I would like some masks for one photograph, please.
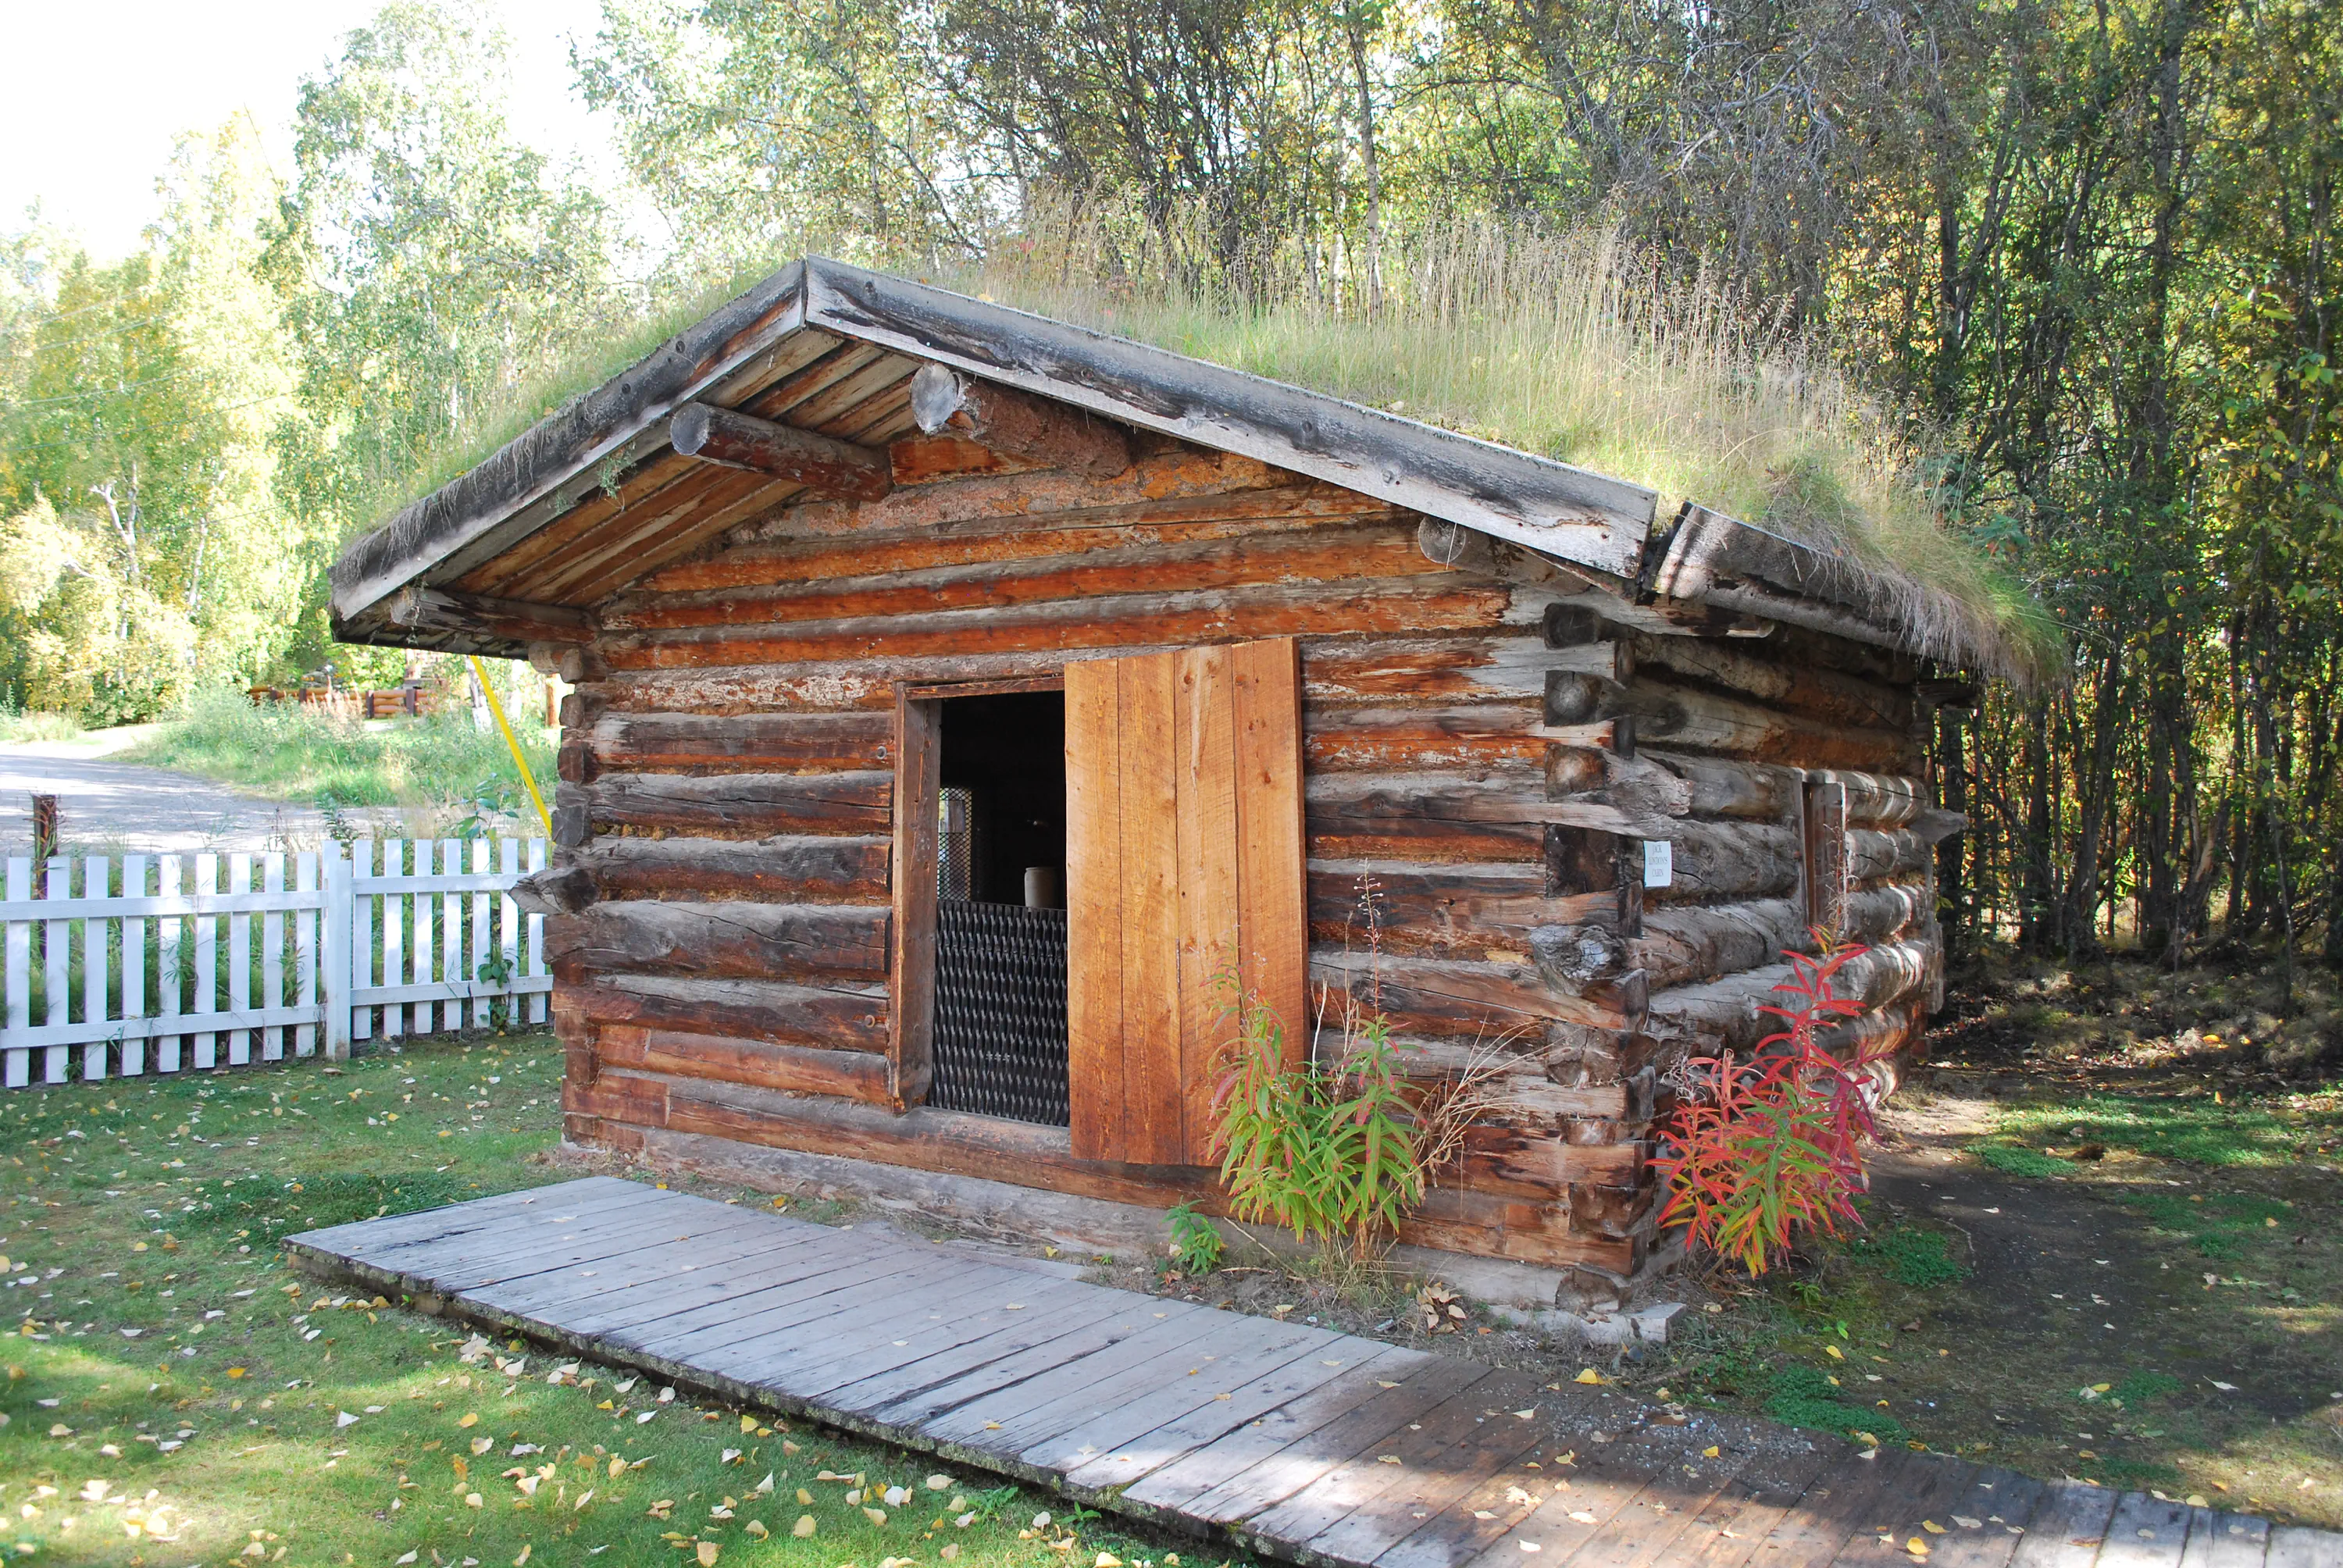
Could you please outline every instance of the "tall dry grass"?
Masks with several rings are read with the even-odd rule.
[[[1917,480],[1923,456],[1821,341],[1702,273],[1686,278],[1606,228],[1554,234],[1481,216],[1442,219],[1385,235],[1373,278],[1356,246],[1312,253],[1292,237],[1224,267],[1200,262],[1204,236],[1142,219],[1124,203],[1041,198],[1028,211],[1018,235],[992,246],[982,263],[942,279],[962,290],[1634,481],[1661,492],[1663,519],[1687,499],[1862,562],[1877,577],[1881,612],[1913,627],[1921,647],[1956,661],[2027,679],[2059,663],[2058,634],[2028,594],[1948,530]]]

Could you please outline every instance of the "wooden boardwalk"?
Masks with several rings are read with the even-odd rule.
[[[1841,1568],[1918,1562],[1906,1543],[1923,1542],[1931,1568],[2343,1568],[2343,1537],[2074,1483],[2051,1484],[1933,1454],[1879,1450],[1711,1412],[1674,1414],[1607,1389],[1563,1384],[1361,1338],[1038,1274],[948,1248],[840,1231],[605,1177],[309,1232],[287,1242],[304,1266],[384,1291],[438,1297],[452,1313],[757,1407],[775,1409],[1055,1489],[1091,1505],[1186,1532],[1228,1537],[1264,1555],[1330,1568]]]

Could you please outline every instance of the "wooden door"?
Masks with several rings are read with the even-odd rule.
[[[1072,1151],[1081,1157],[1138,1163],[1193,1165],[1209,1162],[1214,1065],[1235,1030],[1230,989],[1220,978],[1233,962],[1238,985],[1269,1007],[1283,1026],[1290,1061],[1306,1050],[1306,912],[1298,645],[1290,638],[1070,664],[1066,672],[1070,1051]]]

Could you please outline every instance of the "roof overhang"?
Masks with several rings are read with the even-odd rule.
[[[719,307],[628,369],[562,407],[475,467],[350,544],[332,567],[330,606],[337,634],[347,640],[405,643],[427,619],[447,645],[506,650],[541,636],[573,640],[589,622],[572,607],[548,607],[445,592],[457,578],[525,541],[668,446],[669,417],[693,400],[729,407],[759,383],[757,370],[809,329],[930,362],[1137,427],[1258,460],[1529,548],[1549,558],[1632,584],[1641,569],[1657,499],[1646,487],[1159,348],[926,285],[817,257],[791,264]]]

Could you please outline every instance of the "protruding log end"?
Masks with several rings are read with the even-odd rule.
[[[1128,442],[1119,429],[1078,409],[966,377],[942,365],[930,362],[913,375],[910,390],[911,411],[921,431],[932,436],[948,430],[970,437],[989,449],[1026,462],[1098,478],[1110,478],[1127,471],[1131,462]]]
[[[598,896],[592,877],[584,868],[573,865],[533,873],[518,880],[509,893],[516,905],[528,913],[545,915],[577,914],[594,903]]]
[[[725,466],[773,475],[840,499],[877,500],[892,490],[891,467],[887,453],[728,409],[696,402],[684,405],[669,419],[670,443],[677,453]]]

